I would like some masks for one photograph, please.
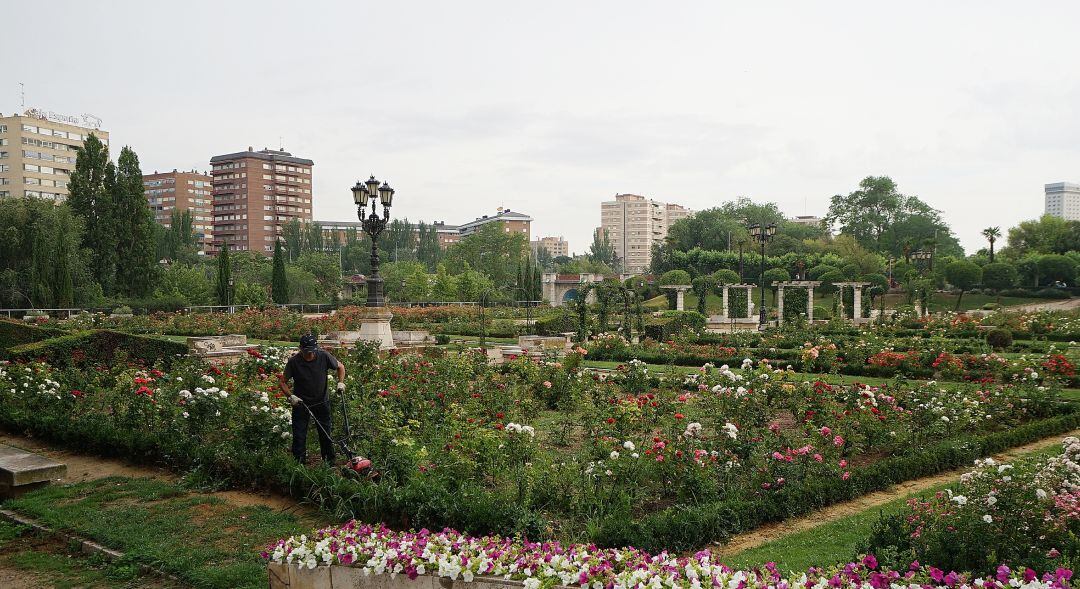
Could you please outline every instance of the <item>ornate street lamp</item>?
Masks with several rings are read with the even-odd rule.
[[[933,272],[933,251],[919,250],[910,254],[910,257],[915,260],[929,260],[929,271]]]
[[[363,231],[370,236],[372,242],[370,263],[371,267],[371,274],[367,279],[367,307],[385,307],[383,280],[379,273],[378,237],[384,231],[389,220],[390,209],[395,191],[385,182],[381,183],[372,176],[362,184],[359,180],[351,189]],[[382,203],[383,213],[381,217],[376,212],[377,201]],[[371,204],[370,215],[365,217],[369,200]]]
[[[748,229],[751,238],[761,243],[760,289],[761,288],[760,300],[759,329],[764,331],[767,321],[767,316],[765,304],[765,246],[767,242],[776,233],[776,224],[770,224],[766,225],[754,223]]]

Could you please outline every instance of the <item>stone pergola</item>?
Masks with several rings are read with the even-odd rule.
[[[685,311],[684,304],[685,292],[691,289],[691,285],[666,285],[659,287],[668,290],[675,290],[677,294],[676,310],[681,311]]]
[[[743,283],[741,284],[723,284],[719,285],[722,290],[722,321],[729,321],[729,289],[745,289],[746,293],[746,301],[747,309],[746,318],[750,319],[754,319],[753,315],[752,290],[756,285]]]
[[[862,289],[873,284],[869,282],[864,282],[852,281],[850,282],[836,282],[831,283],[838,288],[839,300],[839,308],[841,316],[844,317],[844,312],[843,299],[844,289],[850,287],[853,291],[853,311],[852,324],[864,323],[864,319],[861,314],[862,308],[862,304],[861,300],[862,294]]]
[[[778,317],[777,324],[780,325],[784,322],[784,289],[788,287],[801,288],[805,288],[807,292],[807,322],[812,324],[814,309],[814,288],[822,284],[820,281],[785,281],[773,282],[772,285],[778,288],[777,299]]]

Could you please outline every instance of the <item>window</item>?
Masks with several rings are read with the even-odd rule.
[[[0,125],[0,133],[6,133],[7,131],[7,125]]]
[[[8,156],[8,152],[4,151],[0,151],[0,159],[7,158]]]
[[[8,139],[4,138],[0,138],[0,146],[4,146],[8,145]]]
[[[0,178],[0,185],[5,185],[10,183],[10,180],[7,178]]]
[[[6,164],[0,164],[0,172],[5,172],[10,171],[10,165]]]

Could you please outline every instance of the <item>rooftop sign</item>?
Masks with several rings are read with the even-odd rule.
[[[24,111],[24,116],[83,127],[93,129],[99,129],[103,121],[98,117],[92,114],[72,115],[67,115],[50,111],[45,111],[40,109],[32,108]]]

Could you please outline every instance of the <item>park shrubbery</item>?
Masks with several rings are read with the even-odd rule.
[[[883,389],[813,383],[762,362],[745,362],[735,369],[706,367],[694,375],[656,375],[635,359],[607,378],[580,371],[576,352],[561,362],[537,362],[522,358],[494,368],[478,353],[428,357],[400,354],[378,358],[369,346],[360,346],[342,358],[349,368],[347,409],[356,428],[355,448],[374,461],[382,475],[377,482],[350,480],[328,469],[291,467],[287,458],[289,410],[275,387],[287,353],[277,348],[252,349],[247,358],[225,370],[189,358],[152,362],[127,348],[146,348],[145,337],[125,340],[115,348],[89,346],[80,332],[50,346],[52,363],[30,362],[31,353],[0,367],[0,421],[7,430],[24,431],[91,450],[157,462],[241,484],[275,488],[310,498],[334,513],[405,526],[457,526],[477,532],[524,532],[535,538],[587,539],[609,545],[628,543],[649,548],[689,549],[769,521],[860,494],[900,480],[952,468],[985,452],[1077,426],[1078,416],[1057,401],[1052,379],[1009,385],[896,386]],[[77,363],[64,361],[80,348],[87,355]],[[981,404],[976,414],[966,409],[973,398]]]
[[[0,353],[9,348],[42,340],[62,335],[63,331],[59,329],[37,325],[25,322],[6,319],[0,319]]]

